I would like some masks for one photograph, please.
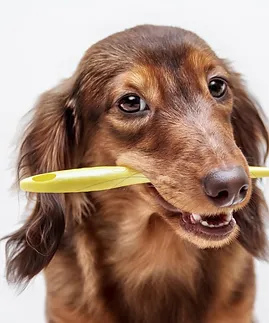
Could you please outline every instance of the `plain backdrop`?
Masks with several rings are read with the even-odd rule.
[[[24,198],[13,194],[9,190],[14,174],[12,167],[12,145],[20,134],[21,118],[32,106],[40,93],[53,86],[62,79],[71,75],[84,52],[90,45],[110,34],[135,25],[148,23],[179,26],[194,31],[207,41],[221,57],[230,59],[238,71],[244,74],[250,88],[269,115],[269,85],[268,81],[269,69],[269,4],[267,0],[248,1],[244,0],[209,1],[203,0],[171,1],[167,0],[105,1],[58,0],[34,1],[6,1],[0,0],[0,107],[1,111],[0,134],[0,236],[14,230],[23,218]],[[43,323],[45,292],[42,275],[38,276],[23,293],[19,294],[15,288],[6,284],[4,274],[4,245],[1,243],[0,264],[0,323]],[[268,306],[269,286],[269,266],[264,263],[257,263],[257,289],[256,313],[260,323],[269,322]]]

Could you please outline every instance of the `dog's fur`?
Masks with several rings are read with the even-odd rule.
[[[34,110],[34,115],[27,129],[21,146],[18,167],[18,178],[56,170],[99,165],[126,165],[144,173],[167,201],[183,211],[205,214],[217,214],[222,211],[211,203],[203,192],[200,180],[212,170],[231,165],[242,165],[249,176],[247,165],[262,165],[267,154],[268,136],[262,111],[250,96],[240,78],[225,60],[218,58],[205,42],[191,32],[177,28],[145,25],[136,27],[113,35],[92,46],[85,54],[73,76],[55,88],[43,94]],[[237,228],[229,238],[215,242],[198,237],[181,229],[176,216],[158,204],[145,184],[92,193],[38,194],[34,197],[34,209],[23,226],[7,238],[7,276],[10,282],[26,283],[44,269],[47,289],[47,317],[49,323],[164,323],[248,323],[252,322],[255,293],[254,258],[266,257],[267,240],[263,222],[267,211],[263,195],[257,186],[256,180],[252,180],[252,187],[245,201],[234,209]],[[116,102],[123,95],[130,92],[138,94],[146,100],[151,112],[136,117],[125,115],[118,109]],[[223,100],[216,100],[210,94],[207,87],[208,80],[215,75],[226,78],[229,85],[227,94]]]

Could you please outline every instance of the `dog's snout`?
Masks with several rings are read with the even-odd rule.
[[[217,170],[208,174],[203,180],[203,184],[204,190],[206,194],[216,206],[221,207],[226,207],[235,205],[243,201],[246,197],[249,187],[249,179],[243,167],[240,166],[229,169],[223,170]]]

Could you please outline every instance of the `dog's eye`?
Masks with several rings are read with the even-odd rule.
[[[214,98],[220,98],[224,96],[227,90],[227,84],[224,80],[219,78],[214,78],[216,79],[213,79],[209,82],[208,87],[211,94]]]
[[[145,101],[138,96],[136,95],[127,95],[123,97],[118,101],[118,106],[121,111],[128,113],[136,113],[142,111],[148,110],[149,109]]]

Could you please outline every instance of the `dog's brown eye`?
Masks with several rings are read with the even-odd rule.
[[[210,81],[208,87],[211,94],[214,98],[220,98],[224,96],[227,90],[227,83],[223,80],[219,78],[215,78]]]
[[[131,113],[136,113],[142,111],[148,110],[148,107],[145,101],[138,96],[136,95],[126,95],[120,99],[118,103],[118,107],[124,112]]]

